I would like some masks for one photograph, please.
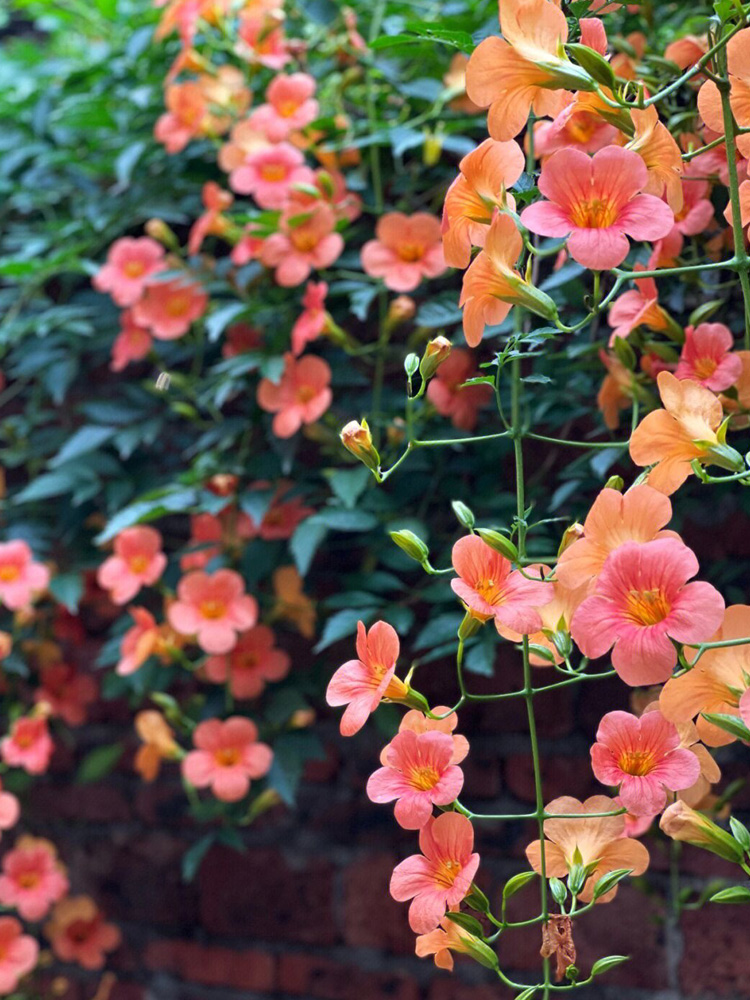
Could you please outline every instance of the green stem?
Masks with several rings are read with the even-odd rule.
[[[722,105],[728,168],[728,176],[736,266],[739,275],[743,298],[745,323],[744,346],[746,350],[750,350],[750,278],[748,273],[750,269],[750,260],[746,251],[741,209],[738,173],[736,159],[736,126],[730,102],[730,84],[726,81],[719,87]]]

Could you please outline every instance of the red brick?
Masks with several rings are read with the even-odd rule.
[[[255,850],[244,854],[224,848],[213,848],[205,859],[199,874],[201,924],[212,934],[237,936],[243,934],[256,940],[277,940],[329,945],[338,940],[333,913],[333,867],[329,862],[315,858],[308,858],[292,866],[279,851]]]
[[[544,756],[541,763],[542,779],[545,803],[561,795],[571,795],[581,800],[593,794],[602,793],[602,787],[593,779],[589,757],[563,756]],[[534,772],[531,755],[511,755],[505,760],[504,777],[506,787],[518,798],[525,802],[533,803],[535,799]]]
[[[352,964],[344,964],[327,958],[302,954],[281,955],[278,985],[281,992],[297,996],[317,998],[321,1000],[408,1000],[419,1000],[419,990],[415,980],[401,973],[377,972],[366,970]]]
[[[151,970],[171,973],[186,981],[209,986],[220,986],[259,991],[273,990],[275,983],[275,957],[259,950],[247,949],[238,950],[212,945],[202,945],[190,940],[162,940],[150,943],[145,950],[145,965]]]
[[[712,905],[699,911],[684,913],[682,921],[684,940],[684,950],[680,973],[682,988],[686,997],[699,997],[703,1000],[713,997],[745,997],[748,993],[748,931],[747,916],[742,907]]]
[[[440,975],[431,985],[427,995],[428,1000],[505,1000],[513,995],[509,989],[495,982],[491,985],[470,985],[457,982],[455,975]],[[488,979],[492,974],[487,971]]]
[[[407,906],[393,900],[388,890],[391,874],[398,859],[394,854],[380,853],[361,857],[345,869],[343,877],[344,903],[344,939],[347,945],[379,948],[392,953],[413,953],[415,938],[408,925]]]
[[[34,788],[34,795],[30,797],[28,811],[31,815],[46,818],[53,815],[56,820],[73,820],[77,822],[117,823],[131,819],[132,811],[126,794],[107,782],[83,785],[74,785],[67,779],[52,785],[40,785]]]

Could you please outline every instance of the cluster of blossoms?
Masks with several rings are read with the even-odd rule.
[[[471,532],[453,545],[451,587],[464,609],[457,660],[460,698],[454,707],[430,707],[422,695],[396,674],[400,640],[386,622],[358,626],[357,659],[340,666],[327,689],[330,706],[346,705],[340,732],[352,736],[383,699],[410,707],[366,788],[374,803],[394,802],[398,825],[419,832],[420,852],[397,865],[390,884],[393,898],[411,902],[409,917],[419,955],[434,954],[439,966],[452,967],[451,951],[463,952],[497,971],[504,983],[532,995],[503,975],[481,922],[458,910],[463,902],[498,929],[491,941],[513,924],[497,920],[474,880],[480,861],[474,850],[474,819],[514,819],[513,814],[482,817],[460,803],[467,741],[454,735],[460,707],[470,701],[462,664],[464,644],[489,623],[524,654],[523,690],[478,698],[523,698],[533,723],[532,696],[586,679],[616,675],[634,691],[632,712],[610,711],[601,718],[591,750],[592,773],[610,794],[536,802],[539,836],[525,851],[532,870],[546,880],[561,912],[549,916],[543,888],[543,957],[557,957],[558,978],[578,979],[571,925],[578,901],[589,907],[611,901],[623,876],[645,872],[650,853],[639,840],[657,819],[667,837],[704,847],[749,871],[750,834],[735,818],[730,836],[707,816],[719,800],[711,791],[722,775],[710,749],[750,736],[750,607],[729,606],[712,584],[692,579],[700,572],[697,557],[670,524],[673,494],[694,474],[704,482],[750,482],[748,462],[727,443],[727,430],[747,427],[750,326],[745,330],[745,351],[735,351],[735,335],[725,323],[707,321],[721,302],[697,309],[684,328],[658,301],[659,278],[702,269],[679,263],[705,243],[716,267],[739,273],[748,314],[750,290],[744,228],[749,218],[744,137],[732,134],[750,123],[743,99],[750,40],[743,11],[737,26],[725,26],[728,83],[706,40],[684,39],[664,54],[687,71],[682,84],[698,79],[697,113],[675,137],[661,120],[631,55],[610,56],[605,22],[597,17],[567,18],[560,0],[501,0],[499,36],[482,40],[466,65],[467,96],[477,107],[488,108],[489,137],[464,157],[446,195],[442,227],[444,261],[465,271],[460,301],[466,343],[474,349],[517,308],[542,318],[567,336],[606,312],[613,332],[599,354],[608,371],[598,402],[609,429],[618,428],[621,410],[634,406],[629,456],[644,471],[627,491],[615,476],[595,499],[583,524],[566,531],[553,566],[527,558],[522,443],[526,429],[519,417],[520,367],[515,361],[511,423],[503,414],[500,390],[503,359],[496,357],[498,406],[515,451],[519,511],[510,530],[476,529],[473,514],[461,504],[456,514]],[[595,272],[585,319],[567,326],[554,299],[535,280],[543,257],[555,255],[557,269],[566,265]],[[403,456],[384,472],[366,422],[343,429],[342,442],[384,482],[420,443],[410,436]],[[426,545],[410,531],[392,534],[399,547],[434,575]],[[436,356],[434,366],[419,365],[423,386],[415,396],[411,382],[419,363],[406,361],[409,407],[421,395],[443,359]],[[551,668],[566,680],[535,689],[529,667]],[[716,215],[714,191],[724,188],[730,203],[722,219]],[[538,170],[537,197],[527,182],[511,192],[522,176]],[[647,38],[631,36],[627,49],[642,57]],[[590,674],[589,663],[607,656],[613,669]],[[624,5],[607,3],[588,13],[608,14]],[[708,475],[708,464],[730,471],[724,478]],[[614,274],[611,290],[603,294],[603,271]],[[645,261],[632,245],[647,243]],[[630,280],[636,288],[617,295]],[[721,260],[726,245],[735,256]]]
[[[9,631],[0,631],[0,661],[25,663],[28,682],[33,668],[36,676],[33,683],[12,684],[10,672],[3,675],[3,701],[10,718],[7,731],[0,740],[0,756],[6,785],[16,787],[18,777],[45,775],[55,752],[55,729],[58,725],[81,726],[98,694],[96,681],[64,660],[63,643],[77,622],[60,607],[46,608],[51,572],[46,565],[35,560],[30,546],[23,540],[0,542],[0,609],[11,616]],[[120,933],[89,896],[72,896],[68,875],[53,842],[22,833],[0,858],[0,903],[5,913],[0,919],[0,996],[14,993],[38,965],[42,938],[47,940],[56,959],[92,970],[102,970],[108,953],[120,946]],[[0,831],[8,832],[23,824],[21,804],[15,794],[0,785]],[[32,624],[51,617],[52,639],[27,638]],[[44,600],[45,608],[35,607]]]

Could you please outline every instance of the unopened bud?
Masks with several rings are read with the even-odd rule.
[[[426,544],[414,533],[408,529],[404,529],[390,532],[390,536],[394,543],[411,558],[422,565],[429,557],[429,550]]]
[[[465,641],[475,635],[485,623],[485,618],[476,616],[478,615],[467,608],[464,618],[460,625],[457,633],[458,637],[461,641]]]
[[[558,557],[576,541],[583,537],[584,531],[584,526],[577,522],[566,529],[563,535],[558,551]]]
[[[667,808],[663,814],[660,823],[661,830],[673,840],[685,842],[712,852],[731,862],[740,863],[744,860],[744,853],[739,843],[728,833],[704,815],[688,806],[685,802],[679,800]]]
[[[622,493],[624,486],[624,479],[620,476],[615,475],[609,478],[605,484],[605,488],[612,489]]]
[[[145,223],[145,232],[153,239],[161,243],[169,249],[175,250],[179,249],[179,242],[176,235],[168,225],[162,219],[156,218],[152,218]]]
[[[10,653],[12,649],[12,638],[9,632],[0,631],[0,660],[6,658]]]
[[[440,135],[436,133],[427,133],[425,137],[423,149],[423,163],[429,167],[435,166],[439,162],[442,151],[442,139]]]
[[[405,295],[399,295],[390,303],[387,316],[387,322],[390,327],[395,327],[412,319],[416,312],[416,305],[413,299]]]
[[[380,457],[374,445],[367,421],[363,420],[362,422],[352,421],[345,425],[340,434],[340,438],[345,448],[371,470],[376,471],[380,464]]]
[[[420,377],[425,381],[429,380],[433,376],[440,365],[449,357],[452,347],[451,343],[444,336],[438,336],[428,342],[419,366]]]
[[[476,532],[486,544],[512,562],[517,562],[519,554],[516,546],[508,537],[498,532],[490,529],[478,528]]]

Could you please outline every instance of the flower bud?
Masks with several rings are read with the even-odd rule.
[[[8,632],[0,631],[0,660],[2,660],[8,656],[12,649],[12,637]]]
[[[487,619],[468,609],[466,609],[465,615],[459,627],[457,635],[461,641],[465,641],[475,635],[484,624]]]
[[[169,249],[175,250],[179,248],[179,242],[175,234],[169,226],[162,220],[158,218],[152,218],[147,221],[144,228],[147,235],[159,242]]]
[[[414,533],[407,529],[390,532],[390,536],[394,543],[412,559],[421,564],[427,561],[429,557],[429,550],[426,544]]]
[[[486,544],[512,562],[517,562],[519,555],[518,550],[514,543],[506,536],[496,531],[490,529],[478,528],[476,532]]]
[[[620,476],[611,476],[607,481],[604,488],[612,489],[622,493],[624,486],[624,479]]]
[[[387,322],[390,327],[395,327],[412,319],[416,312],[416,305],[413,299],[405,295],[400,295],[393,299],[390,303],[387,316]]]
[[[731,862],[740,863],[745,859],[742,848],[733,837],[703,814],[689,807],[685,802],[678,800],[664,811],[660,823],[661,830],[673,840],[685,842],[712,852]]]
[[[584,526],[578,522],[576,522],[568,527],[564,533],[557,553],[558,557],[576,541],[583,537],[584,531]]]
[[[420,377],[425,381],[429,380],[433,376],[440,365],[449,357],[452,347],[451,343],[444,336],[438,336],[428,342],[419,366]]]
[[[371,470],[376,471],[380,464],[380,457],[374,445],[367,421],[363,419],[362,423],[351,421],[341,430],[340,438],[345,448]]]
[[[427,133],[425,136],[423,150],[423,163],[429,167],[435,166],[439,162],[442,150],[442,137],[437,133]]]

